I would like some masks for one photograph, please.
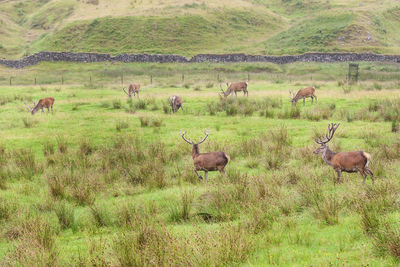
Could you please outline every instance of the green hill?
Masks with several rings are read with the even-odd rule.
[[[97,0],[40,0],[14,1],[3,1],[0,7],[0,57],[9,58],[16,58],[39,51],[60,51],[122,53],[172,53],[190,56],[199,53],[241,53],[264,54],[290,54],[314,51],[343,51],[389,53],[400,53],[399,27],[400,23],[400,7],[393,1],[378,1],[302,0],[239,0],[229,1],[223,0],[195,1],[154,0],[150,1],[136,0],[117,0],[113,1]]]

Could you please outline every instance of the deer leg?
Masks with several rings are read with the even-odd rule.
[[[221,175],[226,175],[224,168],[225,167],[218,167],[218,169]]]
[[[313,105],[313,100],[314,100],[313,96],[311,96],[312,102]]]
[[[366,175],[364,171],[365,170],[359,169],[358,170],[362,176],[363,178],[363,184],[365,184],[366,179]]]
[[[199,179],[203,179],[201,175],[199,175],[199,174],[196,169],[195,172]]]
[[[204,174],[204,182],[207,183],[208,171],[205,171]]]
[[[337,174],[337,184],[340,184],[341,172],[341,170],[336,170]]]
[[[237,97],[237,93],[238,92],[234,91],[236,97]]]
[[[181,105],[180,107],[183,112],[183,106]]]
[[[305,106],[305,98],[303,98],[303,106]]]
[[[369,168],[366,168],[364,169],[367,174],[370,175],[371,179],[372,179],[372,183],[374,184],[374,180],[375,180],[373,173]]]

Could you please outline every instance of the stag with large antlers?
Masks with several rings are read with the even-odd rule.
[[[137,97],[139,97],[140,84],[138,83],[134,83],[129,85],[128,92],[125,91],[125,88],[123,88],[123,90],[127,95],[130,99],[132,97],[132,93],[134,97],[137,93]]]
[[[177,112],[180,107],[183,111],[182,100],[179,96],[174,95],[170,97],[169,100],[173,113]]]
[[[341,172],[360,172],[363,178],[363,183],[365,183],[367,175],[371,176],[372,181],[374,184],[374,178],[373,174],[368,165],[370,164],[371,155],[363,151],[343,152],[336,153],[330,150],[329,146],[327,144],[332,138],[335,132],[340,124],[331,123],[333,124],[328,125],[328,134],[323,138],[315,139],[316,143],[320,144],[320,147],[314,151],[314,154],[322,154],[323,160],[337,172],[337,183],[340,183]]]
[[[226,83],[227,87],[226,91],[223,90],[221,85],[220,83],[220,88],[225,98],[229,96],[231,93],[235,93],[236,98],[237,96],[237,92],[242,91],[243,91],[244,95],[248,96],[248,90],[247,92],[248,83],[246,82],[235,82],[230,84]]]
[[[44,112],[44,108],[47,108],[48,112],[50,111],[50,107],[52,112],[53,112],[53,106],[55,99],[51,97],[45,97],[47,98],[40,99],[38,103],[33,102],[33,106],[32,108],[30,107],[25,103],[26,107],[31,113],[33,115],[40,109],[42,110],[42,114]]]
[[[203,179],[201,175],[199,175],[198,171],[204,171],[204,178],[205,182],[207,181],[208,171],[216,171],[218,170],[221,174],[225,174],[224,168],[228,163],[230,161],[230,157],[226,153],[221,151],[205,153],[199,153],[199,145],[207,139],[209,135],[208,131],[205,132],[206,136],[198,143],[194,143],[189,139],[185,138],[185,132],[184,129],[181,133],[183,140],[192,145],[192,156],[196,175],[201,179]]]
[[[305,99],[309,97],[311,97],[313,104],[314,97],[317,103],[317,98],[315,95],[315,88],[311,86],[299,90],[295,96],[294,93],[291,89],[289,92],[290,94],[290,98],[293,106],[295,106],[300,99],[303,99],[303,105],[305,105]]]

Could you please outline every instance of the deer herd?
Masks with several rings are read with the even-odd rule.
[[[333,123],[328,125],[328,134],[322,138],[315,139],[315,142],[321,146],[312,153],[317,154],[322,154],[322,158],[325,163],[333,168],[337,174],[337,183],[340,183],[341,172],[359,172],[363,178],[363,183],[365,183],[368,174],[374,184],[374,177],[373,173],[369,167],[371,157],[368,153],[363,151],[341,152],[333,152],[327,144],[333,137],[340,124]],[[197,171],[204,171],[204,182],[207,181],[208,172],[213,171],[219,171],[221,175],[225,175],[225,168],[231,159],[226,152],[220,151],[204,153],[200,153],[199,149],[199,145],[205,141],[209,135],[209,131],[205,131],[205,136],[200,142],[196,143],[185,137],[186,132],[183,129],[180,134],[183,140],[192,146],[192,157],[194,166],[194,170],[199,179],[203,178]],[[226,83],[226,90],[224,91],[220,83],[220,90],[223,92],[218,94],[222,98],[226,98],[233,93],[237,96],[237,92],[243,91],[244,96],[248,96],[248,82],[234,82],[230,84]],[[289,92],[292,105],[295,106],[300,99],[303,99],[303,106],[306,98],[311,98],[312,104],[314,99],[317,101],[314,87],[310,86],[305,88],[298,90],[296,94],[291,90]],[[45,108],[49,111],[53,109],[55,99],[51,97],[47,97],[39,100],[37,104],[34,102],[31,108],[25,103],[27,109],[34,115],[40,109],[43,113]],[[179,109],[183,110],[181,97],[173,94],[168,100],[173,113],[176,113]],[[139,99],[139,92],[141,87],[139,83],[133,83],[129,85],[127,92],[124,87],[123,90],[129,98],[137,96]]]

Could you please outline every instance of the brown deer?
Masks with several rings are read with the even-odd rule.
[[[42,110],[42,114],[44,112],[44,108],[47,108],[48,112],[50,111],[50,107],[52,112],[53,112],[53,106],[55,99],[51,97],[45,97],[47,98],[40,99],[38,103],[36,105],[35,101],[33,104],[33,108],[29,107],[25,102],[26,107],[31,113],[33,115],[40,109]]]
[[[310,86],[299,90],[295,96],[294,93],[294,92],[290,90],[289,92],[290,94],[290,98],[293,106],[295,106],[300,99],[303,99],[303,105],[305,105],[305,98],[311,97],[313,104],[314,97],[317,103],[317,98],[315,94],[315,88],[312,86]]]
[[[337,172],[337,183],[340,183],[341,173],[342,171],[351,173],[359,171],[362,176],[364,185],[366,180],[366,176],[370,174],[373,184],[374,182],[374,177],[372,172],[368,166],[370,161],[371,155],[363,151],[343,152],[338,152],[338,153],[331,151],[328,145],[326,145],[332,138],[336,130],[340,124],[333,124],[328,125],[328,133],[323,140],[322,138],[316,139],[315,138],[315,142],[321,145],[319,148],[314,151],[314,154],[322,154],[323,160]]]
[[[125,91],[125,88],[123,88],[123,90],[128,96],[130,98],[132,97],[132,93],[134,97],[137,93],[137,97],[139,97],[140,84],[138,83],[134,83],[129,85],[128,92]]]
[[[204,178],[205,182],[207,182],[208,171],[218,171],[224,175],[225,173],[224,169],[230,160],[230,157],[226,153],[221,151],[205,153],[199,153],[199,145],[207,139],[209,135],[208,131],[205,132],[206,136],[201,141],[197,143],[193,143],[189,138],[189,140],[185,138],[185,132],[184,130],[180,133],[183,139],[183,140],[192,145],[192,156],[196,174],[200,179],[204,179],[198,174],[198,171],[204,171]]]
[[[237,92],[242,91],[243,91],[244,95],[248,96],[248,92],[247,89],[248,83],[246,82],[235,82],[230,84],[226,83],[227,87],[226,91],[223,90],[221,85],[220,83],[220,88],[225,98],[229,96],[231,93],[235,93],[236,98],[237,96]]]
[[[173,113],[177,112],[180,107],[183,111],[182,100],[179,96],[174,95],[170,97],[169,100]]]

